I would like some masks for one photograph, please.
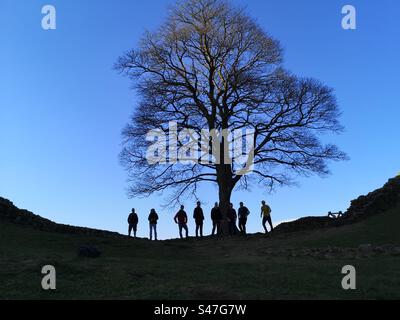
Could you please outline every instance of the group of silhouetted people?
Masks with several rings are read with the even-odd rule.
[[[245,206],[243,202],[241,202],[237,214],[231,202],[226,215],[226,221],[228,225],[228,235],[232,236],[239,233],[245,235],[247,220],[250,213],[249,209]],[[178,225],[180,238],[189,237],[188,222],[188,216],[183,205],[181,205],[180,210],[174,215],[174,222]],[[211,235],[222,235],[222,224],[224,219],[219,205],[217,201],[211,211],[212,229]],[[195,231],[196,237],[203,237],[203,224],[205,219],[202,207],[200,201],[198,201],[193,212],[193,217],[196,226]],[[268,234],[268,230],[266,225],[267,221],[272,232],[273,228],[271,217],[271,208],[267,205],[265,201],[262,201],[261,211],[262,225],[266,234]],[[150,232],[150,240],[157,239],[157,222],[159,217],[155,210],[152,208],[148,217]],[[128,235],[131,236],[133,230],[133,236],[136,237],[137,227],[139,220],[138,215],[133,208],[129,215],[128,220],[129,227],[128,230]],[[238,228],[236,225],[238,219]]]
[[[148,217],[150,232],[150,240],[152,240],[153,236],[153,232],[154,234],[155,240],[157,240],[157,222],[159,218],[157,213],[156,213],[155,209],[151,209],[150,213]],[[128,230],[128,234],[130,237],[133,230],[134,237],[136,237],[137,229],[137,227],[139,220],[137,213],[136,213],[134,208],[132,208],[132,210],[128,217],[128,224],[129,226]]]

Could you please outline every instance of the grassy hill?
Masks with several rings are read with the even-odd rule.
[[[132,239],[82,234],[72,234],[42,231],[33,228],[4,221],[0,221],[0,299],[7,299],[111,299],[218,299],[222,298],[235,299],[353,299],[400,298],[400,233],[398,229],[400,224],[400,205],[354,224],[337,227],[286,233],[276,233],[270,237],[256,235],[226,239],[207,238],[203,240],[190,239],[153,242],[142,239]],[[41,289],[41,267],[47,264],[55,265],[57,272],[57,291],[45,291]],[[341,288],[342,267],[348,264],[355,265],[357,272],[357,290],[347,292]],[[78,257],[77,250],[80,245],[93,245],[103,252],[101,257],[94,259]]]
[[[326,217],[306,217],[293,222],[281,224],[269,238],[261,234],[218,239],[214,238],[175,240],[153,242],[143,239],[132,239],[107,231],[58,224],[15,206],[8,200],[0,198],[0,299],[224,299],[400,299],[400,233],[400,176],[389,180],[382,188],[353,200],[347,212],[340,219],[330,219]],[[57,291],[44,291],[41,287],[41,268],[49,264],[55,266],[57,273]],[[346,291],[341,288],[342,266],[352,264],[357,270],[357,290]],[[79,257],[77,251],[81,245],[96,246],[102,253],[101,257],[95,259]]]

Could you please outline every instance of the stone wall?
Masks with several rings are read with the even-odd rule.
[[[295,221],[280,224],[275,230],[279,232],[291,232],[296,231],[318,229],[328,227],[336,227],[357,222],[370,216],[382,213],[400,204],[400,175],[394,178],[389,180],[383,187],[358,198],[352,201],[349,207],[342,217],[335,219],[326,216],[318,217],[307,217],[299,219]]]
[[[59,224],[52,221],[44,218],[29,211],[20,209],[18,208],[10,201],[1,197],[0,198],[0,221],[6,221],[17,224],[22,225],[30,226],[36,229],[45,231],[75,234],[82,234],[95,236],[110,237],[124,237],[118,233],[88,228],[71,226],[69,225]]]

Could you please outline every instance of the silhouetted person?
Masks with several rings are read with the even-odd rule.
[[[233,205],[231,202],[227,212],[227,216],[229,235],[231,236],[235,234],[236,234],[236,224],[237,216],[236,211],[233,207]]]
[[[133,230],[134,236],[135,238],[136,236],[138,221],[138,216],[136,213],[134,208],[132,208],[132,210],[128,217],[128,225],[129,223],[128,232],[128,236],[131,236],[132,229]]]
[[[271,212],[272,212],[271,208],[267,205],[265,201],[262,201],[261,212],[261,217],[263,217],[262,224],[264,228],[266,235],[268,232],[266,225],[266,222],[268,222],[272,231],[273,231],[273,227],[271,217]]]
[[[179,232],[181,240],[183,237],[182,233],[182,229],[184,229],[186,234],[186,239],[188,236],[188,232],[187,221],[188,221],[186,212],[184,210],[184,206],[182,205],[180,209],[176,214],[174,218],[175,223],[177,223],[179,227]]]
[[[151,209],[150,213],[148,217],[149,224],[150,228],[150,240],[152,240],[153,231],[154,231],[155,239],[156,241],[157,239],[157,222],[159,218],[157,213],[156,213],[155,209]]]
[[[221,228],[222,214],[218,204],[218,202],[216,202],[214,207],[212,208],[211,213],[211,218],[213,226],[212,231],[212,235],[214,235],[216,231],[218,236],[219,235],[221,234]]]
[[[239,229],[241,233],[246,234],[246,228],[247,218],[250,213],[249,209],[248,208],[244,206],[243,202],[240,202],[240,207],[238,210],[239,225]]]
[[[197,205],[197,206],[194,210],[193,217],[195,221],[196,227],[196,237],[198,237],[198,234],[200,230],[200,236],[203,237],[203,226],[204,216],[203,211],[201,207],[201,204],[198,200]]]

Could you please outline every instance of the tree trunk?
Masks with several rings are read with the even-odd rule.
[[[232,181],[230,165],[222,165],[217,172],[217,178],[219,190],[219,205],[222,215],[223,219],[221,223],[221,228],[223,235],[228,235],[228,229],[227,214],[229,206],[231,202],[231,196],[233,188]]]

